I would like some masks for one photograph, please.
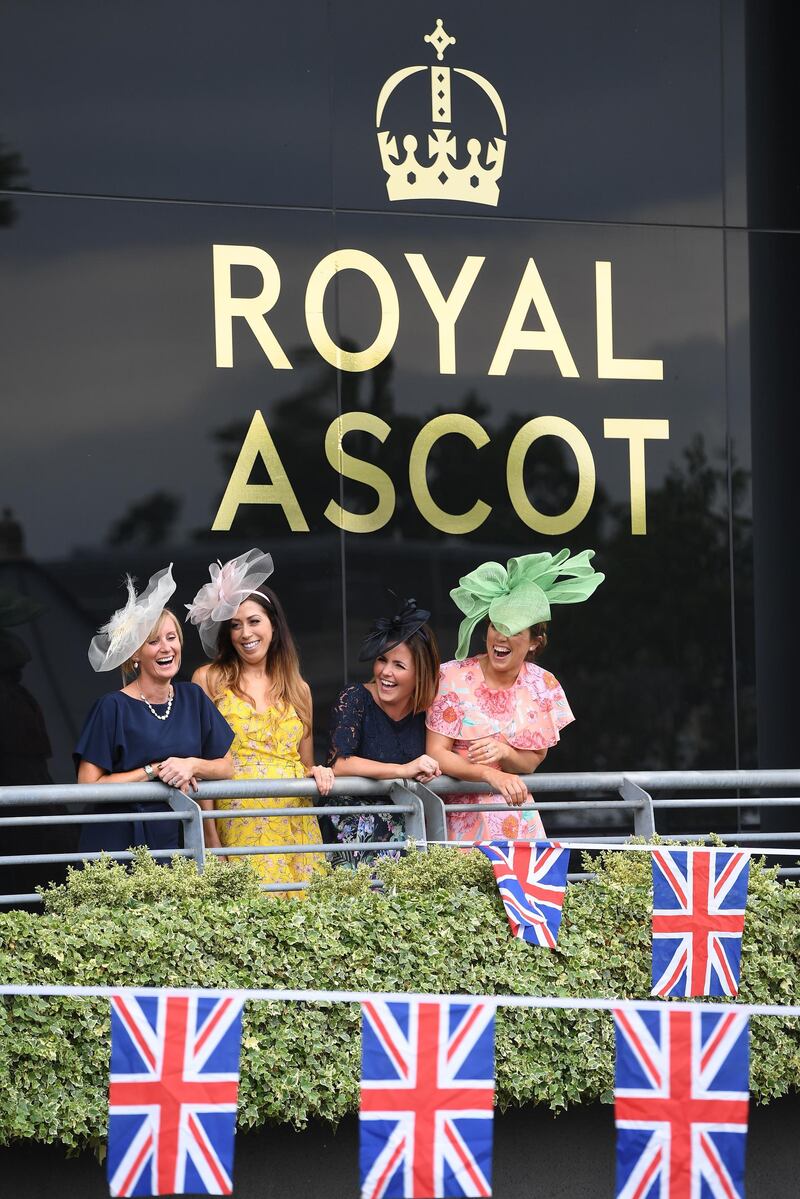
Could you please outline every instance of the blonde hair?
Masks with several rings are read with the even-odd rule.
[[[272,626],[272,638],[267,654],[265,666],[271,685],[270,703],[281,712],[293,709],[303,724],[304,735],[310,732],[312,725],[312,704],[309,690],[300,673],[299,657],[282,608],[274,592],[263,585],[260,592],[243,597],[242,603],[252,600],[263,609]],[[207,685],[212,699],[217,705],[227,689],[255,708],[255,700],[243,690],[241,683],[241,660],[232,644],[229,620],[220,625],[217,653],[207,671]]]
[[[121,666],[121,670],[124,681],[135,676],[138,669],[138,660],[143,646],[156,637],[166,617],[172,618],[182,649],[184,642],[183,630],[176,615],[168,608],[164,608],[157,619],[144,641],[138,648]]]

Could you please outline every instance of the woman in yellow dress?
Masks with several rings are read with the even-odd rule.
[[[296,649],[282,608],[273,591],[262,584],[273,570],[271,556],[254,549],[221,567],[212,565],[211,578],[189,607],[189,619],[198,624],[204,648],[213,660],[195,672],[193,679],[214,702],[235,733],[231,751],[235,779],[314,778],[321,796],[329,794],[335,777],[329,768],[312,763],[312,701],[309,686],[301,677]],[[320,844],[323,838],[315,815],[279,816],[260,815],[251,819],[239,818],[214,820],[221,847]],[[325,869],[325,854],[318,853],[245,855],[263,883],[295,883],[308,881],[315,872]],[[314,806],[305,798],[280,799],[236,798],[216,801],[216,810],[227,810],[260,807]],[[289,891],[278,893],[296,897],[303,892]]]

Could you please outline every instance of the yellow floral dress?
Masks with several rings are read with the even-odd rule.
[[[235,779],[305,778],[305,769],[299,757],[299,745],[303,735],[303,725],[293,708],[281,711],[271,706],[264,712],[257,712],[247,703],[227,690],[217,706],[235,734],[231,749]],[[252,819],[216,820],[222,846],[229,847],[292,844],[322,844],[322,838],[316,815],[271,817],[260,814]],[[245,859],[265,883],[308,881],[314,873],[325,869],[325,855],[319,853],[246,855]],[[280,799],[235,798],[215,801],[218,810],[258,807],[314,806],[307,798]],[[292,897],[302,896],[303,892],[289,891],[282,894]]]

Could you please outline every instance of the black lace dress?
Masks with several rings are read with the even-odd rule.
[[[425,713],[410,714],[396,722],[386,715],[363,684],[354,684],[344,689],[332,709],[327,763],[330,767],[340,757],[356,756],[380,762],[407,763],[425,752]],[[320,819],[326,843],[340,843],[344,846],[355,846],[359,843],[401,841],[405,839],[404,821],[402,815],[393,816],[389,813],[371,814],[367,810],[362,814],[331,816]],[[331,864],[355,868],[360,862],[369,862],[385,854],[399,858],[401,851],[361,851],[344,847],[341,852],[330,856]],[[338,797],[334,802],[338,805],[359,806],[377,802],[367,799]]]

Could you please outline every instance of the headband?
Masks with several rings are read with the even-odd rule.
[[[224,564],[218,562],[209,565],[210,581],[200,588],[191,604],[187,605],[187,619],[197,626],[204,650],[211,659],[217,654],[218,635],[221,624],[232,618],[240,605],[248,595],[257,594],[270,601],[258,589],[274,571],[271,555],[254,548]]]

